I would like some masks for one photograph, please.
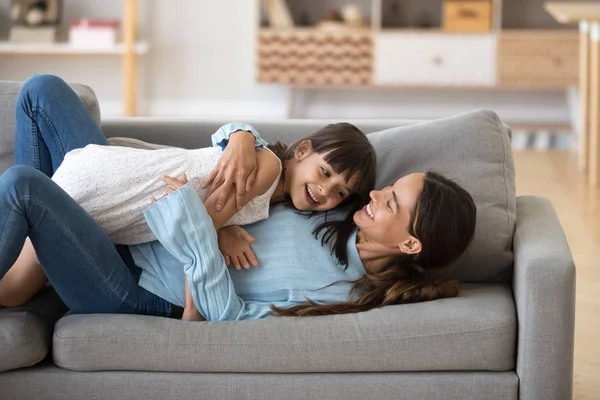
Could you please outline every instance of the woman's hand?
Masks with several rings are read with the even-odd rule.
[[[161,180],[167,184],[167,186],[164,191],[166,193],[159,198],[160,199],[165,197],[179,189],[188,183],[187,177],[184,172],[179,178],[175,178],[168,176],[164,176]],[[151,203],[153,204],[157,202],[157,199],[153,196],[151,199]]]
[[[257,164],[254,145],[254,136],[249,132],[243,131],[239,131],[230,135],[230,140],[218,162],[215,168],[201,187],[205,188],[211,185],[210,194],[214,192],[218,191],[217,201],[215,207],[217,211],[221,211],[231,191],[235,185],[236,197],[236,207],[238,211],[245,205],[244,198],[244,194],[249,191],[255,182],[257,170]]]
[[[242,265],[246,269],[250,269],[250,262],[254,267],[258,266],[258,262],[250,246],[250,243],[254,243],[255,239],[246,231],[242,228],[238,226],[229,226],[218,230],[218,236],[219,248],[225,259],[226,265],[231,266],[232,262],[236,270],[241,270]]]

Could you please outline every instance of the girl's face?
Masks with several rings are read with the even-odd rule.
[[[312,151],[311,143],[307,141],[299,145],[295,152],[295,161],[291,167],[288,186],[288,193],[295,208],[304,211],[325,211],[335,208],[349,196],[353,194],[358,184],[358,174],[353,175],[346,183],[347,175],[336,173],[330,165],[325,162],[323,155]]]
[[[360,210],[354,214],[354,221],[360,229],[363,236],[368,240],[389,249],[399,250],[404,253],[414,253],[420,251],[421,242],[410,234],[408,229],[412,213],[415,207],[424,183],[424,174],[416,173],[399,178],[393,186],[389,186],[377,191],[370,191],[371,201]]]

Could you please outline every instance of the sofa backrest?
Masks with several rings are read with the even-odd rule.
[[[0,174],[14,164],[14,140],[16,124],[15,117],[15,109],[20,89],[24,82],[0,81]],[[70,84],[87,106],[95,120],[100,124],[100,112],[97,98],[90,87],[78,84]]]

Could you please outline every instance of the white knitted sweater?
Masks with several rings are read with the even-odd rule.
[[[62,163],[51,179],[66,191],[104,229],[114,243],[132,245],[157,240],[145,222],[143,212],[151,203],[151,196],[158,198],[163,195],[166,184],[161,180],[164,175],[178,177],[185,172],[189,182],[204,202],[208,196],[208,190],[200,187],[215,167],[222,153],[221,147],[213,147],[191,150],[151,145],[137,141],[127,140],[122,144],[141,143],[145,149],[117,146],[89,145],[82,149],[77,149],[67,153]],[[240,225],[249,224],[267,218],[269,214],[270,199],[279,181],[278,177],[267,192],[253,199],[241,210],[232,217],[225,225]]]

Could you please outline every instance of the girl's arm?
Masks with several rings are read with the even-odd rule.
[[[160,242],[171,254],[182,262],[190,287],[194,302],[202,316],[208,321],[234,320],[265,317],[270,313],[269,303],[257,302],[246,302],[237,295],[227,267],[218,247],[217,235],[207,211],[197,194],[190,185],[186,185],[148,208],[144,213],[147,223]],[[290,306],[286,302],[282,306]]]
[[[244,206],[243,197],[244,193],[250,191],[256,178],[257,165],[253,149],[267,147],[267,143],[262,139],[259,134],[251,125],[240,123],[231,123],[221,127],[212,137],[213,146],[217,146],[223,148],[223,153],[219,161],[203,186],[205,188],[212,184],[210,193],[218,192],[216,208],[219,212],[232,190],[235,186],[236,203],[239,209]]]
[[[255,128],[248,124],[235,122],[221,126],[211,137],[212,145],[214,146],[218,146],[225,150],[230,140],[232,134],[241,131],[248,132],[254,136],[254,146],[256,149],[265,147],[269,144],[263,139]]]
[[[257,165],[258,165],[256,181],[249,191],[242,194],[242,201],[244,205],[255,197],[263,194],[269,189],[280,174],[280,161],[273,153],[267,150],[257,150],[256,152]],[[238,210],[236,205],[237,201],[234,196],[228,196],[225,200],[220,211],[218,211],[216,206],[218,201],[219,193],[214,191],[206,200],[204,204],[213,222],[215,229],[219,230]]]

